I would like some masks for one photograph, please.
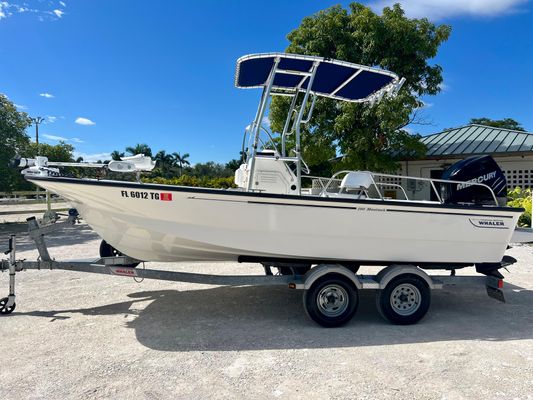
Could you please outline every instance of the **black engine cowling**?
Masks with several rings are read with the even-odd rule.
[[[500,205],[505,205],[507,200],[507,182],[505,176],[497,164],[491,156],[487,155],[481,156],[472,156],[457,162],[449,167],[443,172],[442,179],[447,180],[452,180],[466,182],[463,184],[455,183],[445,184],[441,184],[441,195],[444,202],[448,204],[457,204],[462,203],[483,205],[484,204],[494,204],[494,198],[487,188],[477,185],[469,185],[469,183],[481,183],[490,187],[494,192]]]

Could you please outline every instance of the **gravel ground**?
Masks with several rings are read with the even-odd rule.
[[[12,315],[0,317],[0,336],[4,338],[0,351],[0,399],[204,399],[242,398],[393,399],[533,399],[533,247],[517,246],[508,252],[520,262],[509,268],[506,288],[507,304],[499,303],[487,297],[483,290],[447,289],[434,292],[430,312],[419,324],[411,326],[392,326],[380,318],[374,306],[374,292],[364,291],[356,317],[345,327],[333,329],[321,328],[307,318],[303,312],[301,292],[282,288],[240,287],[231,288],[145,280],[140,285],[128,278],[60,271],[27,271],[17,275],[17,309]],[[80,225],[61,235],[52,236],[49,242],[52,255],[59,260],[97,256],[99,239],[86,225]],[[218,263],[190,263],[172,266],[183,271],[237,274],[262,273],[261,267],[250,264]],[[23,233],[26,227],[21,224],[0,224],[0,249],[11,232]],[[37,255],[29,241],[21,236],[18,257],[32,259]],[[0,290],[8,293],[8,274],[0,274]],[[146,267],[166,269],[165,264],[149,263]]]

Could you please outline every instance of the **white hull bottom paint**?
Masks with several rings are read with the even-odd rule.
[[[234,261],[243,256],[301,259],[344,260],[391,263],[496,263],[501,261],[521,211],[509,208],[453,207],[415,203],[382,201],[344,201],[310,197],[265,195],[231,191],[107,181],[98,181],[62,178],[30,178],[33,183],[69,199],[83,218],[102,238],[126,255],[143,261],[200,261],[205,260]]]

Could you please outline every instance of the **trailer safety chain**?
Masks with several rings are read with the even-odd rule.
[[[139,280],[137,277],[133,276],[134,281],[139,284],[143,282],[145,278],[143,277],[142,276]],[[144,271],[145,267],[145,262],[144,261],[142,262],[143,268],[142,268]]]

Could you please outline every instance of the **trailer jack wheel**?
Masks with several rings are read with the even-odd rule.
[[[425,281],[418,277],[413,275],[400,275],[387,284],[386,287],[378,292],[376,300],[378,310],[383,317],[395,324],[402,325],[415,324],[423,318],[429,309],[431,298],[431,291]]]
[[[9,299],[10,298],[7,297],[0,299],[0,314],[4,314],[5,315],[10,314],[14,311],[16,307],[16,303],[14,303],[10,306],[7,306]]]
[[[351,320],[357,309],[358,303],[358,294],[357,289],[352,282],[342,276],[336,275],[329,276],[325,275],[312,284],[310,288],[304,291],[304,309],[309,317],[319,324],[325,327],[336,327],[344,324]]]

